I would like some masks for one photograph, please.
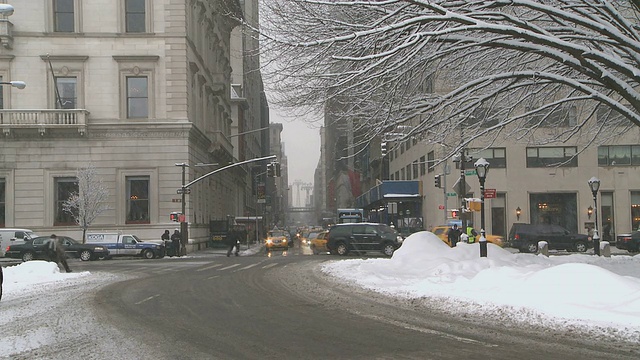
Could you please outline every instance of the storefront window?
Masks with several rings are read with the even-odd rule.
[[[631,194],[631,214],[632,226],[632,230],[638,230],[640,227],[640,192],[638,191],[632,191]]]

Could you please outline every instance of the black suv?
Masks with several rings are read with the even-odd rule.
[[[640,252],[640,231],[634,231],[631,233],[617,235],[617,240],[615,245],[619,249],[627,250],[630,252]]]
[[[538,249],[538,241],[546,241],[550,249],[584,252],[593,247],[592,239],[588,235],[572,233],[563,227],[558,225],[546,224],[535,224],[513,223],[507,240],[508,246],[519,249],[522,252],[528,252],[535,253]]]
[[[328,234],[327,247],[332,254],[346,255],[351,251],[363,252],[370,251],[381,251],[384,255],[391,256],[394,252],[401,244],[403,239],[396,230],[384,224],[374,223],[346,223],[332,226]]]

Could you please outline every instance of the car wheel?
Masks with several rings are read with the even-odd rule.
[[[89,250],[84,250],[80,252],[79,258],[83,261],[88,261],[92,259],[93,255],[91,251]]]
[[[349,251],[345,243],[344,242],[340,242],[336,244],[336,253],[341,256],[343,256],[347,255]]]
[[[395,246],[393,244],[389,243],[385,243],[382,251],[384,255],[388,256],[392,256],[395,250]]]
[[[526,247],[525,250],[527,252],[532,253],[536,253],[538,250],[538,246],[536,242],[529,242]]]
[[[316,247],[312,245],[311,248],[312,252],[314,255],[318,255],[319,253],[319,252],[316,248]]]
[[[574,244],[574,249],[578,252],[586,252],[587,250],[587,245],[586,243],[582,241],[579,241]]]
[[[25,262],[30,261],[34,259],[34,254],[32,252],[28,251],[22,254],[22,261]]]
[[[143,257],[147,259],[152,259],[156,256],[155,255],[152,250],[148,249],[143,252]]]

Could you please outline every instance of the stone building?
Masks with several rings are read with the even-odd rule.
[[[62,210],[62,203],[77,186],[74,178],[77,168],[93,165],[109,191],[109,210],[96,219],[91,230],[117,230],[135,234],[144,239],[157,239],[164,229],[177,227],[169,218],[169,214],[182,209],[182,196],[176,193],[182,184],[182,170],[187,183],[229,163],[264,155],[268,150],[268,137],[257,130],[268,125],[268,107],[264,95],[256,58],[232,59],[232,52],[243,58],[256,43],[232,40],[232,34],[242,34],[241,20],[249,8],[251,21],[257,22],[257,1],[153,0],[97,0],[86,2],[75,0],[27,0],[14,3],[15,13],[1,20],[0,76],[3,82],[22,79],[28,86],[22,90],[3,85],[2,92],[0,155],[0,225],[7,227],[26,227],[41,233],[55,232],[79,238],[81,233],[69,215]],[[237,166],[194,183],[184,203],[191,247],[202,247],[207,242],[209,221],[255,210],[251,176],[248,166]]]

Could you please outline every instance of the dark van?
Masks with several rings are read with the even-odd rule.
[[[328,234],[327,247],[332,254],[337,254],[342,256],[346,255],[351,251],[363,252],[372,251],[379,251],[387,256],[391,256],[398,247],[399,249],[403,239],[396,230],[385,224],[373,223],[346,223],[332,226]]]
[[[559,225],[549,224],[536,224],[514,223],[511,228],[507,241],[508,246],[519,249],[522,252],[527,252],[534,253],[538,251],[538,241],[547,241],[550,250],[562,250],[584,252],[593,247],[592,239],[588,235],[573,233]]]

